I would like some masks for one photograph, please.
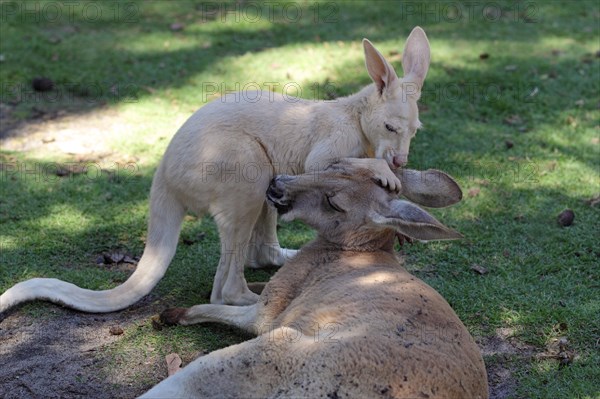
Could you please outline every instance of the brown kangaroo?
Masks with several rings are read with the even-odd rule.
[[[266,285],[257,303],[249,306],[234,306],[211,304],[167,310],[161,316],[164,322],[186,325],[205,322],[220,322],[236,326],[257,335],[254,339],[216,351],[201,357],[145,394],[145,398],[185,397],[190,398],[273,398],[277,397],[428,398],[459,399],[488,398],[486,370],[478,347],[451,307],[435,290],[405,270],[393,250],[394,236],[398,233],[420,240],[460,239],[461,234],[444,226],[419,207],[394,195],[377,184],[371,171],[344,162],[333,165],[319,174],[275,177],[266,196],[285,220],[298,219],[317,229],[319,238],[301,249],[297,256],[284,265]],[[404,196],[424,205],[443,206],[461,200],[460,188],[450,177],[439,171],[411,172],[401,181]]]

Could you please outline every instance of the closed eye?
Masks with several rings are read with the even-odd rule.
[[[387,123],[385,123],[385,126],[388,131],[395,133],[397,133],[397,131],[394,127]]]
[[[337,212],[339,212],[344,213],[345,211],[335,204],[331,199],[334,196],[332,195],[326,195],[326,198],[328,203],[331,208]]]

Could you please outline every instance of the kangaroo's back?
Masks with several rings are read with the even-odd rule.
[[[487,379],[483,362],[477,346],[456,314],[445,300],[431,287],[405,270],[394,255],[388,251],[357,252],[326,249],[317,242],[302,250],[298,257],[285,265],[270,281],[261,297],[262,311],[257,325],[268,325],[274,328],[291,327],[313,338],[314,344],[298,343],[307,354],[307,362],[324,365],[317,376],[310,371],[297,373],[313,385],[326,385],[343,380],[348,383],[339,386],[352,386],[351,381],[369,382],[369,387],[357,386],[354,391],[344,392],[355,397],[380,393],[381,397],[482,398],[487,394]],[[334,387],[329,386],[322,393],[326,395]],[[289,394],[301,394],[290,390]]]

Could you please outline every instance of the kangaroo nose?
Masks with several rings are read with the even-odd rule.
[[[407,158],[407,154],[395,154],[393,158],[393,163],[396,168],[406,165],[408,161]]]
[[[280,199],[285,195],[286,189],[286,184],[293,180],[294,180],[294,176],[282,175],[276,175],[271,181],[267,192],[271,198]]]
[[[267,194],[272,198],[274,199],[278,199],[282,198],[284,194],[283,185],[280,180],[278,176],[272,179],[270,184],[268,188]]]

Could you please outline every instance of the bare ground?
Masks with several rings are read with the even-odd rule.
[[[19,310],[11,311],[0,324],[0,357],[4,366],[0,369],[0,397],[7,399],[48,398],[132,398],[144,392],[157,382],[167,377],[167,366],[163,356],[157,355],[148,357],[141,351],[133,349],[123,358],[115,359],[108,353],[110,346],[123,339],[124,335],[111,335],[110,328],[118,325],[125,331],[149,325],[151,317],[160,311],[164,305],[157,304],[150,295],[126,311],[102,315],[86,314],[49,305],[44,308],[50,313],[35,317]],[[511,365],[516,358],[529,363],[534,348],[519,343],[507,335],[505,329],[499,329],[494,335],[478,339],[487,364],[491,399],[504,399],[514,397],[517,384]],[[184,357],[184,365],[200,354],[200,350]]]
[[[163,359],[157,356],[153,359],[135,359],[135,355],[124,363],[116,362],[106,354],[108,346],[123,338],[123,335],[111,335],[110,327],[118,326],[125,330],[136,327],[150,318],[154,311],[147,298],[127,311],[109,314],[96,315],[76,312],[49,305],[43,309],[48,309],[49,313],[41,316],[28,315],[17,310],[8,315],[0,325],[0,357],[4,366],[0,369],[0,397],[8,399],[43,398],[121,398],[134,397],[150,387],[142,384],[135,377],[141,374],[151,375],[155,381],[166,377],[166,366]],[[137,369],[133,372],[131,368],[134,364]]]

